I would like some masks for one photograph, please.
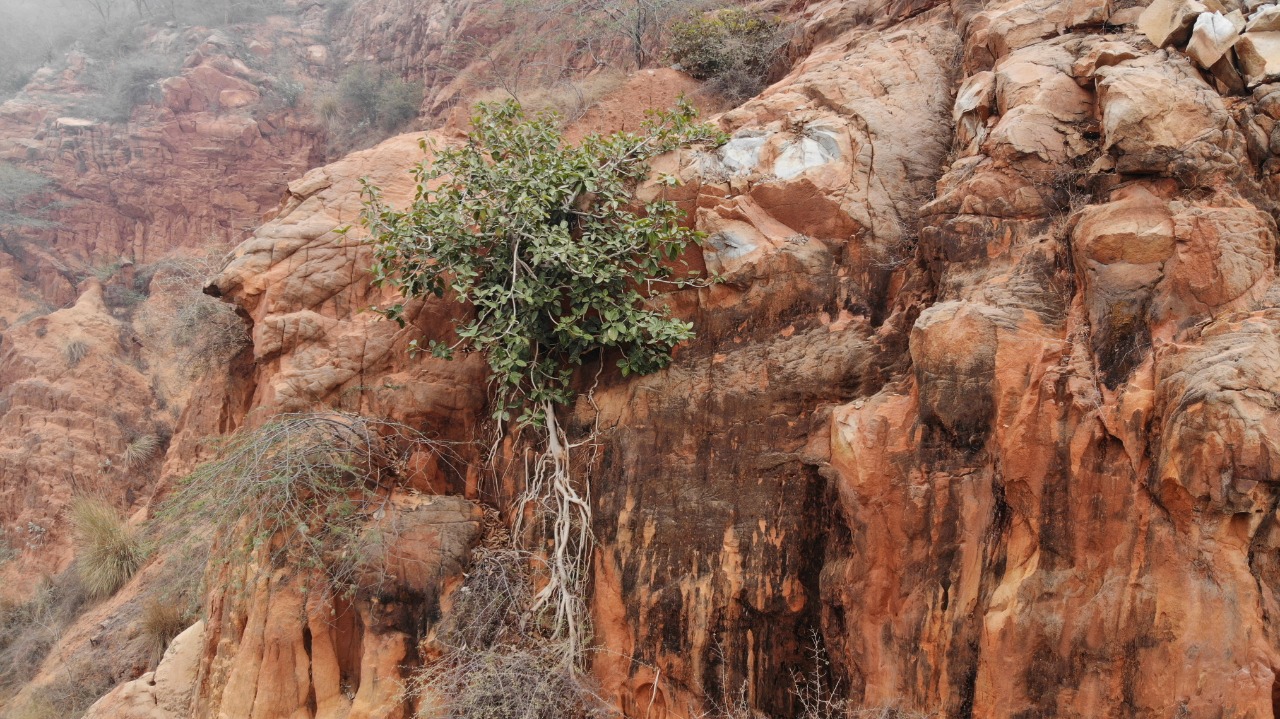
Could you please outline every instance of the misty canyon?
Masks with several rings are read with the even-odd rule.
[[[0,368],[0,716],[9,719],[587,719],[1271,719],[1280,713],[1280,288],[1276,275],[1280,182],[1280,6],[1258,0],[536,0],[0,1],[0,44]],[[618,307],[693,326],[657,366],[623,374],[629,350],[616,338],[574,357],[565,395],[532,423],[502,413],[495,352],[464,329],[490,315],[454,272],[440,289],[403,298],[384,273],[391,225],[372,220],[371,199],[399,211],[455,191],[464,235],[523,215],[522,199],[488,210],[452,176],[415,180],[501,134],[476,105],[515,99],[575,147],[624,131],[636,146],[581,174],[632,166],[659,109],[697,108],[702,135],[646,154],[621,213],[643,226],[669,203],[687,245],[649,268],[687,281],[617,282],[632,298]],[[583,238],[608,186],[585,181],[545,223],[566,242]],[[533,142],[517,153],[477,153],[476,174],[536,155],[556,148]],[[414,269],[446,263],[441,237],[424,237]],[[598,247],[527,259],[576,267]],[[578,315],[580,330],[606,321],[596,310]]]

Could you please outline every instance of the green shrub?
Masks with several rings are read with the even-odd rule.
[[[146,554],[139,533],[128,525],[115,509],[102,500],[81,498],[72,503],[71,518],[77,555],[77,567],[85,587],[91,596],[100,598],[112,595],[134,574],[144,561]]]
[[[385,131],[393,131],[417,117],[423,98],[423,91],[420,84],[396,78],[381,84],[376,102],[376,121]]]
[[[670,53],[674,62],[695,78],[707,80],[713,89],[730,100],[740,102],[757,94],[767,85],[778,53],[787,43],[782,25],[772,16],[739,8],[728,8],[674,23],[671,29]]]
[[[366,64],[358,64],[347,69],[338,81],[337,92],[342,103],[355,114],[363,118],[371,118],[375,114],[380,90],[383,82],[382,75],[376,68]]]
[[[346,146],[364,141],[380,139],[388,133],[394,132],[417,117],[423,97],[422,85],[392,76],[370,65],[360,64],[348,68],[342,75],[332,92],[322,94],[315,99],[315,114],[327,123],[339,146]]]
[[[547,406],[568,404],[572,397],[570,383],[574,369],[601,350],[619,352],[622,374],[647,374],[668,365],[674,345],[693,337],[692,325],[644,304],[644,291],[657,285],[683,286],[690,279],[674,276],[668,263],[700,235],[680,224],[683,214],[675,204],[661,199],[645,205],[642,212],[632,210],[635,186],[649,175],[648,159],[679,147],[722,140],[718,130],[694,122],[696,111],[683,101],[677,111],[652,114],[640,134],[591,135],[575,148],[564,146],[554,117],[544,114],[528,120],[517,102],[480,106],[466,145],[439,150],[432,162],[417,169],[418,200],[403,212],[383,206],[376,187],[366,186],[365,224],[374,232],[374,282],[393,286],[407,299],[448,293],[476,308],[470,319],[457,325],[457,342],[430,340],[432,354],[448,359],[458,347],[483,351],[498,393],[494,416],[506,421],[512,411],[521,410],[520,422],[543,423]],[[404,325],[403,304],[379,310]]]

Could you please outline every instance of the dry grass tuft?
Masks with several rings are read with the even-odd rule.
[[[173,639],[191,624],[192,618],[181,604],[150,599],[144,604],[141,620],[141,633],[147,640],[153,663],[158,662]]]
[[[134,573],[141,565],[146,555],[140,536],[133,528],[129,527],[116,510],[101,500],[80,498],[71,505],[71,518],[77,552],[77,564],[82,581],[90,595],[100,599],[114,594]]]
[[[63,345],[63,351],[64,357],[69,367],[75,367],[88,355],[90,348],[88,344],[82,340],[72,340]]]
[[[593,107],[608,95],[622,86],[626,78],[625,74],[615,71],[601,71],[576,79],[566,77],[552,83],[521,90],[517,93],[496,87],[474,97],[473,102],[499,102],[515,98],[529,114],[547,111],[555,112],[563,125],[569,125],[581,119]]]
[[[161,444],[159,437],[151,434],[145,434],[137,437],[128,443],[121,457],[121,461],[125,467],[131,469],[143,466],[156,456]]]

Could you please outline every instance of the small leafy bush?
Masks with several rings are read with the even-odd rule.
[[[82,498],[73,502],[70,513],[77,553],[77,566],[82,582],[91,596],[100,598],[112,595],[130,578],[142,564],[147,554],[138,532],[128,525],[115,509],[105,502],[97,499]]]
[[[483,352],[498,392],[494,415],[504,421],[521,409],[520,423],[543,424],[549,406],[569,403],[573,370],[600,350],[619,352],[622,374],[647,374],[668,365],[674,345],[693,337],[692,325],[645,304],[646,292],[657,286],[684,286],[691,278],[675,276],[669,263],[701,235],[681,225],[682,210],[664,199],[634,209],[634,188],[649,175],[649,159],[664,152],[698,143],[721,143],[723,135],[710,126],[695,123],[696,110],[683,101],[675,111],[652,114],[640,132],[586,137],[578,147],[565,147],[552,114],[527,118],[518,103],[480,104],[465,146],[441,149],[415,172],[420,187],[414,204],[402,212],[383,205],[377,188],[366,184],[365,222],[375,237],[374,283],[393,286],[407,299],[449,294],[476,308],[472,318],[457,325],[457,342],[430,339],[428,347],[436,357],[449,358],[459,348]],[[384,316],[405,324],[403,303],[380,310]]]
[[[695,78],[708,81],[714,91],[735,102],[740,102],[757,94],[767,85],[778,53],[788,42],[783,27],[774,17],[759,12],[738,8],[727,8],[674,23],[671,30],[670,54],[674,62]]]

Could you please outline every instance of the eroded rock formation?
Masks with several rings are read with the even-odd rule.
[[[666,162],[689,180],[684,200],[710,238],[701,258],[726,284],[669,298],[674,309],[695,320],[700,334],[664,373],[624,382],[608,378],[574,417],[605,428],[603,458],[593,477],[598,527],[593,607],[598,638],[607,649],[594,665],[612,699],[631,716],[686,716],[745,684],[752,704],[782,717],[794,712],[788,671],[802,669],[805,634],[820,635],[856,703],[928,709],[949,717],[1271,716],[1277,639],[1271,624],[1275,429],[1275,236],[1268,142],[1271,87],[1226,97],[1181,54],[1153,48],[1133,27],[1137,12],[1086,2],[895,7],[857,24],[837,2],[807,8],[809,53],[782,82],[720,120],[734,138],[713,156],[684,155]]]
[[[660,298],[699,331],[665,372],[625,380],[607,373],[570,413],[573,432],[600,429],[600,455],[590,471],[597,543],[590,600],[598,651],[591,666],[606,696],[626,717],[700,717],[738,696],[769,716],[797,716],[792,673],[810,670],[809,642],[824,646],[840,690],[856,706],[913,708],[945,718],[1275,717],[1279,660],[1276,466],[1280,466],[1280,289],[1275,284],[1279,85],[1225,81],[1216,25],[1193,35],[1206,11],[1266,18],[1256,4],[1168,10],[1169,49],[1155,47],[1140,3],[1028,0],[868,3],[827,1],[796,5],[798,60],[788,75],[755,99],[716,118],[733,137],[715,152],[682,152],[661,159],[656,169],[683,177],[672,193],[710,238],[684,258],[726,282]],[[252,320],[252,366],[221,403],[189,409],[168,458],[171,477],[188,468],[200,439],[277,412],[329,407],[395,418],[456,441],[475,438],[485,417],[484,367],[475,356],[451,363],[405,354],[410,338],[446,333],[456,308],[437,300],[413,304],[405,331],[363,310],[388,298],[370,283],[358,222],[360,177],[369,176],[395,204],[411,196],[410,166],[426,159],[413,136],[402,136],[301,176],[272,220],[246,241],[208,287]],[[193,704],[199,717],[402,717],[411,708],[398,691],[481,532],[478,502],[493,500],[471,458],[454,466],[420,456],[395,511],[431,515],[398,551],[422,563],[385,598],[302,595],[300,578],[262,564],[219,571],[210,600]],[[427,56],[427,41],[402,32],[388,52],[407,68]],[[420,33],[475,27],[435,6]],[[158,688],[160,673],[107,697],[118,704]]]

